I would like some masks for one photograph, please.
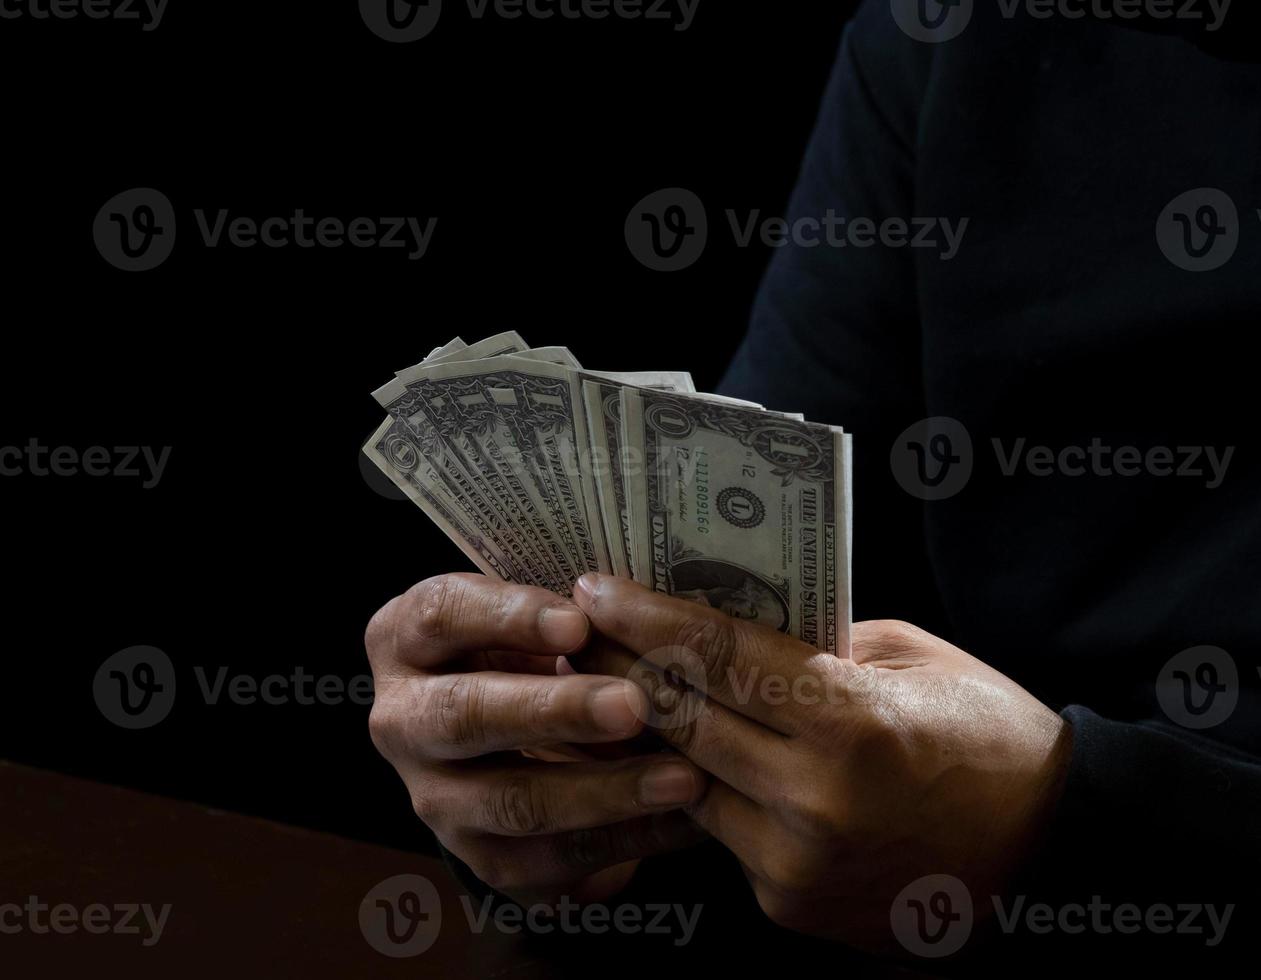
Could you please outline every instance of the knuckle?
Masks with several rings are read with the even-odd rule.
[[[668,821],[661,817],[650,817],[574,831],[554,837],[554,855],[558,865],[572,872],[588,873],[627,861],[670,850],[671,838],[667,831]]]
[[[791,894],[805,891],[818,881],[819,865],[818,855],[811,849],[795,844],[787,844],[777,848],[768,862],[767,877],[781,898],[790,898]]]
[[[809,839],[827,839],[836,837],[843,832],[845,824],[844,805],[838,794],[834,794],[830,787],[810,789],[794,797],[787,806],[786,818],[796,832]]]
[[[524,878],[519,869],[512,866],[501,858],[491,855],[481,855],[468,865],[478,879],[495,891],[506,892],[521,886]]]
[[[852,748],[851,758],[865,760],[868,766],[881,766],[886,772],[902,767],[913,754],[913,745],[908,744],[896,717],[885,711],[869,710],[855,716],[850,731],[845,734]]]
[[[701,735],[701,720],[705,711],[694,694],[686,694],[678,703],[671,713],[680,715],[684,719],[681,723],[671,724],[669,718],[665,718],[665,724],[660,731],[666,741],[678,749],[683,755],[689,755],[697,748]]]
[[[544,733],[560,731],[566,711],[557,686],[552,684],[522,686],[520,711],[522,720],[527,728],[539,733]]]
[[[861,636],[862,642],[882,655],[888,655],[917,647],[921,645],[926,635],[923,630],[907,622],[898,620],[879,620],[858,624],[862,629]]]
[[[720,685],[728,676],[728,672],[734,665],[739,644],[739,638],[734,624],[716,616],[700,616],[680,624],[675,635],[675,645],[691,651],[700,658],[711,686]]]
[[[444,679],[432,701],[433,723],[430,729],[436,742],[441,746],[452,749],[464,749],[480,743],[484,732],[484,688],[480,679],[474,674],[456,674]]]
[[[421,708],[425,703],[429,678],[405,678],[392,683],[378,693],[371,706],[368,719],[369,734],[374,745],[381,754],[392,761],[405,757],[425,756],[426,733],[419,721],[425,717]]]
[[[504,780],[497,790],[490,793],[486,800],[487,822],[494,831],[509,836],[531,836],[539,834],[547,827],[547,809],[540,786],[535,780],[524,774],[514,774]]]
[[[834,747],[839,741],[848,724],[846,712],[852,710],[853,697],[849,691],[838,694],[833,693],[826,696],[830,699],[824,709],[814,704],[805,704],[797,714],[797,720],[801,727],[796,735],[804,744],[828,747]]]
[[[454,575],[443,575],[426,580],[413,587],[407,595],[413,607],[413,627],[418,639],[424,644],[442,644],[449,640],[455,625],[460,621],[460,610],[465,601],[465,589],[462,581]]]
[[[413,811],[420,820],[430,826],[434,824],[440,810],[435,797],[427,787],[421,786],[413,789],[410,794]]]
[[[399,599],[395,598],[375,612],[367,625],[364,636],[364,645],[370,664],[375,665],[391,656],[395,648],[396,622]]]
[[[844,669],[843,680],[839,686],[840,696],[837,701],[840,706],[846,709],[842,714],[847,720],[861,720],[874,713],[880,707],[882,690],[882,671],[868,664],[848,665]]]
[[[561,866],[577,871],[583,871],[604,866],[609,863],[612,856],[612,845],[610,835],[606,828],[594,828],[574,831],[569,834],[560,836],[555,843],[556,856]]]
[[[656,815],[632,821],[624,825],[627,832],[614,839],[609,848],[612,857],[621,860],[669,851],[678,839],[670,830],[679,826],[670,815]]]
[[[393,753],[397,731],[393,713],[383,700],[375,700],[370,710],[368,722],[369,732],[372,742],[378,753],[387,758]]]
[[[758,903],[764,914],[775,924],[782,927],[791,929],[800,919],[800,909],[798,903],[774,888],[758,887],[756,893]]]

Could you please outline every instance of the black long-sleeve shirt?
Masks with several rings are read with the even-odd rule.
[[[748,331],[722,391],[844,426],[855,435],[855,613],[858,618],[897,617],[935,631],[1016,680],[1070,721],[1075,739],[1065,791],[1042,849],[1019,886],[1026,903],[1171,905],[1179,925],[1185,905],[1235,906],[1222,943],[1208,947],[1208,935],[1031,933],[996,938],[971,965],[1006,961],[1027,973],[1104,948],[1152,966],[1186,955],[1209,964],[1253,944],[1261,873],[1261,458],[1257,452],[1256,334],[1261,304],[1261,66],[1239,59],[1240,35],[1174,23],[1003,17],[1001,4],[976,1],[967,30],[944,44],[923,44],[897,28],[887,0],[869,0],[848,28],[789,210],[789,218],[903,220],[913,232],[932,218],[939,247],[788,245],[775,252]],[[792,964],[806,947],[838,960],[840,952],[765,926],[729,856],[713,847],[703,855],[647,862],[635,887],[641,901],[668,896],[707,903],[696,946],[687,952],[662,945],[660,968],[709,965],[715,956],[753,968]],[[902,489],[889,462],[901,432],[928,416],[954,418],[971,436],[973,467],[968,484],[948,499],[923,502]],[[1158,677],[1171,697],[1180,694],[1174,655],[1205,645],[1226,651],[1238,680],[1218,673],[1236,707],[1209,729],[1190,728],[1206,719],[1157,696]],[[1237,208],[1235,254],[1216,271],[1188,272],[1202,237],[1202,193],[1178,203],[1194,235],[1179,256],[1178,219],[1163,214],[1174,199],[1207,187],[1227,194]],[[1038,446],[1069,452],[1066,471],[1034,476],[1023,453],[1009,476],[1012,453]],[[1123,477],[1134,457],[1105,450],[1132,447],[1153,463],[1148,473]],[[1165,446],[1173,453],[1172,469],[1199,468],[1203,475],[1166,475]],[[964,233],[953,253],[944,237],[943,220]],[[1210,681],[1190,655],[1186,682]],[[1208,694],[1193,686],[1191,704],[1202,707]]]
[[[1224,57],[1221,38],[1164,36],[1092,20],[1003,18],[998,5],[977,3],[969,26],[957,39],[933,45],[910,39],[875,0],[865,5],[848,31],[789,210],[791,219],[821,216],[969,220],[958,252],[913,247],[785,247],[775,255],[757,302],[750,331],[724,383],[724,392],[844,425],[855,434],[855,604],[857,618],[906,617],[947,637],[1064,712],[1076,736],[1066,792],[1041,858],[1026,876],[1026,888],[1067,901],[1111,895],[1116,901],[1254,903],[1261,886],[1261,463],[1257,450],[1257,331],[1261,301],[1261,66]],[[898,485],[890,460],[900,433],[928,416],[956,419],[972,437],[973,471],[967,486],[947,499],[921,502]],[[1238,209],[1236,253],[1216,271],[1188,272],[1191,252],[1158,240],[1159,218],[1173,200],[1202,188],[1224,192]],[[1173,656],[1201,645],[1224,649],[1239,678],[1218,671],[1234,712],[1194,715],[1182,703],[1180,670],[1190,678],[1193,707],[1204,707],[1198,653],[1170,666]],[[1067,470],[1033,476],[1024,460],[1007,475],[1020,441],[1069,453]],[[1119,447],[1174,450],[1171,476],[1160,453],[1144,475],[1118,476]],[[1212,197],[1188,197],[1193,249],[1205,246],[1197,210]],[[1166,710],[1157,694],[1159,676],[1172,703]],[[1251,941],[1238,918],[1235,940]]]

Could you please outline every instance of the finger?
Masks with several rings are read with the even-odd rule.
[[[673,686],[664,674],[636,659],[632,654],[608,640],[598,640],[574,660],[579,669],[598,676],[625,677],[642,689],[649,712],[642,719],[667,745],[694,761],[697,765],[756,800],[769,803],[782,795],[782,777],[797,765],[790,742],[784,736],[702,696]]]
[[[495,671],[507,673],[528,674],[543,676],[556,676],[559,672],[557,668],[557,660],[564,660],[563,656],[554,660],[551,656],[500,650],[474,653],[448,662],[445,668],[454,672]]]
[[[489,650],[508,650],[554,657],[578,650],[587,639],[590,624],[574,604],[545,589],[494,581],[479,574],[451,574],[425,580],[386,605],[370,622],[365,641],[374,668],[380,667],[387,675],[404,667],[430,669],[461,654]]]
[[[558,744],[520,750],[523,756],[543,762],[556,763],[567,763],[583,761],[588,761],[591,757],[585,750],[571,744],[558,743]]]
[[[708,836],[679,810],[589,829],[528,838],[447,837],[444,843],[470,865],[481,880],[499,891],[511,894],[556,886],[569,886],[575,880],[633,860],[673,852],[698,843]]]
[[[588,573],[578,581],[573,598],[598,631],[662,668],[681,661],[690,682],[723,705],[788,735],[807,727],[800,705],[795,702],[791,693],[804,685],[821,692],[833,674],[823,669],[820,658],[835,659],[763,626],[733,618],[721,612],[652,591],[626,579]],[[782,703],[772,705],[765,695],[773,691]]]
[[[525,759],[444,770],[429,782],[423,802],[438,823],[458,825],[463,832],[473,831],[502,837],[528,837],[599,827],[686,806],[700,799],[706,784],[705,774],[681,758],[660,756],[611,762],[540,763]]]
[[[767,809],[730,786],[718,781],[711,781],[703,798],[687,810],[689,816],[696,824],[722,843],[736,856],[739,861],[759,877],[768,878],[773,870],[774,856],[768,853],[768,842],[776,838],[776,829],[773,816]]]
[[[373,730],[383,732],[389,755],[436,760],[465,759],[501,751],[541,747],[561,743],[599,743],[619,741],[632,737],[642,729],[642,718],[646,712],[641,691],[627,681],[593,676],[545,677],[491,672],[416,677],[395,688],[374,706]]]
[[[553,865],[562,876],[576,871],[589,873],[637,859],[668,853],[699,843],[707,837],[706,833],[679,810],[620,823],[557,835],[547,842]]]

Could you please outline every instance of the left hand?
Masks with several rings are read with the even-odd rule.
[[[583,672],[628,676],[640,683],[664,718],[657,726],[664,740],[714,776],[704,797],[687,812],[740,859],[765,913],[779,925],[882,953],[892,950],[890,905],[901,890],[926,874],[952,874],[969,886],[980,916],[1026,860],[1060,792],[1070,734],[1062,718],[1006,677],[947,642],[903,622],[867,622],[854,625],[852,660],[832,656],[776,631],[651,591],[624,579],[589,574],[579,581],[574,598],[603,638],[570,660]],[[651,664],[664,669],[683,660],[687,677],[704,697],[652,683]]]

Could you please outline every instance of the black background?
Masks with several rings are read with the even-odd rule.
[[[129,21],[0,20],[6,202],[0,229],[7,352],[0,408],[0,446],[173,446],[168,468],[156,489],[121,478],[0,477],[6,609],[0,755],[23,762],[399,846],[429,846],[400,782],[370,746],[366,706],[205,704],[192,668],[261,677],[295,670],[347,679],[366,672],[361,633],[373,610],[417,580],[468,564],[412,505],[377,494],[362,477],[357,450],[382,416],[369,392],[440,343],[516,328],[534,345],[567,344],[592,369],[689,369],[702,389],[714,386],[741,335],[767,253],[716,233],[699,264],[677,275],[649,272],[628,253],[622,231],[627,212],[644,194],[673,185],[695,190],[717,222],[727,208],[781,215],[851,3],[742,4],[702,0],[689,31],[651,21],[477,20],[451,0],[435,33],[412,44],[388,44],[366,29],[355,4],[191,4],[175,0],[154,32]],[[421,262],[387,250],[204,247],[192,212],[223,208],[232,216],[437,217],[433,246]],[[92,220],[109,197],[133,187],[156,187],[173,201],[180,231],[172,258],[150,273],[124,273],[106,263],[93,245]],[[174,713],[148,731],[121,731],[96,710],[91,679],[107,656],[140,643],[162,648],[178,666]]]

